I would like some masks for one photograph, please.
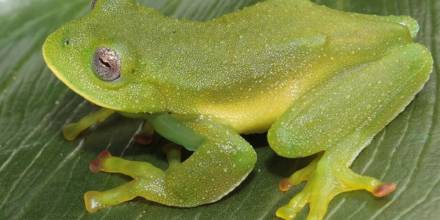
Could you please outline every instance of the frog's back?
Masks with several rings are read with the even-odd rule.
[[[156,84],[162,84],[165,93],[173,93],[182,96],[169,101],[178,110],[190,111],[184,106],[195,106],[199,113],[213,115],[223,120],[241,132],[249,133],[263,131],[290,106],[297,97],[343,68],[377,58],[377,54],[388,49],[380,46],[384,44],[387,36],[374,40],[377,35],[394,35],[397,31],[383,32],[384,28],[404,30],[401,25],[390,22],[377,22],[376,18],[340,12],[316,5],[306,0],[269,0],[207,22],[182,21],[172,20],[161,25],[161,29],[154,29],[156,35],[163,37],[142,41],[150,44],[154,39],[154,47],[142,46],[150,49],[143,52],[149,62],[147,71],[156,75]],[[394,36],[388,44],[398,44]]]
[[[176,84],[181,88],[208,90],[219,88],[223,90],[225,86],[233,86],[242,87],[250,81],[267,80],[284,77],[289,77],[294,74],[290,69],[297,69],[298,64],[307,63],[304,60],[311,51],[320,47],[325,44],[325,36],[314,30],[308,31],[291,22],[296,19],[292,14],[298,13],[294,6],[306,4],[311,4],[306,1],[290,0],[277,1],[271,0],[244,9],[206,22],[182,21],[173,23],[167,27],[161,28],[172,35],[162,39],[156,39],[154,51],[149,51],[149,57],[160,57],[164,59],[156,59],[157,70],[165,73],[171,84]],[[291,7],[287,8],[277,4],[278,2]]]

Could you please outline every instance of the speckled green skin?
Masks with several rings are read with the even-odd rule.
[[[380,181],[357,176],[348,169],[357,155],[383,127],[402,111],[427,80],[432,67],[432,57],[425,47],[412,42],[419,29],[416,21],[408,17],[362,15],[337,11],[303,0],[268,0],[237,12],[204,22],[180,20],[164,16],[155,10],[138,5],[134,0],[98,0],[95,7],[89,15],[65,25],[48,37],[43,49],[46,62],[58,78],[80,95],[98,105],[131,117],[145,117],[161,135],[196,152],[190,159],[176,166],[181,171],[173,173],[171,168],[155,178],[165,181],[154,186],[160,188],[164,194],[138,191],[136,195],[171,206],[194,206],[216,201],[238,185],[252,169],[256,159],[254,150],[237,134],[269,131],[269,144],[279,155],[290,158],[307,156],[320,152],[324,152],[303,179],[310,181],[302,196],[276,213],[281,218],[291,218],[308,202],[311,206],[309,219],[323,219],[328,203],[338,193],[363,188],[374,193],[383,185]],[[120,79],[114,82],[102,82],[94,73],[92,63],[94,52],[99,47],[113,48],[121,57],[122,71]],[[135,195],[109,201],[101,198],[95,192],[85,199],[101,203],[100,208],[128,200]],[[134,175],[135,183],[145,190],[145,178]],[[69,132],[73,137],[87,126],[75,126]],[[216,179],[211,182],[195,183],[197,178]],[[101,171],[111,172],[118,166],[111,165]],[[85,125],[98,121],[91,117]],[[345,180],[352,180],[352,184],[341,184]],[[235,172],[225,174],[222,169]],[[231,148],[237,151],[226,151]]]

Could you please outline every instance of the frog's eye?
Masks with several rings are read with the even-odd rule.
[[[121,65],[120,58],[117,53],[113,50],[108,48],[98,48],[95,53],[93,63],[96,75],[102,80],[105,81],[113,81],[119,78],[120,77]]]

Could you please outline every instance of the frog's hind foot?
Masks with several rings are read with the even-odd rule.
[[[366,176],[362,176],[353,172],[349,167],[339,165],[336,161],[331,161],[325,154],[321,157],[319,157],[306,167],[296,172],[290,178],[281,180],[280,187],[280,191],[286,191],[293,186],[307,180],[307,183],[304,189],[299,193],[287,204],[280,208],[276,212],[276,216],[283,219],[294,219],[296,215],[300,212],[305,205],[309,204],[310,211],[306,220],[320,220],[324,218],[329,204],[334,197],[339,194],[345,192],[357,190],[367,190],[377,197],[382,197],[391,193],[396,189],[396,185],[392,183],[384,183],[374,178]]]

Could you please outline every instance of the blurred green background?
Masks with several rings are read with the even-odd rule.
[[[72,92],[52,75],[42,60],[41,45],[48,34],[67,21],[85,14],[90,10],[90,0],[0,0],[0,219],[274,219],[275,209],[285,203],[301,189],[302,185],[285,194],[279,192],[277,186],[279,179],[304,166],[308,159],[287,160],[277,157],[267,146],[264,134],[246,137],[256,148],[259,158],[256,169],[240,187],[225,198],[215,204],[189,209],[170,208],[139,199],[92,215],[85,212],[81,198],[85,191],[95,189],[99,190],[108,189],[127,181],[124,176],[104,174],[91,174],[88,170],[88,164],[102,149],[109,149],[113,154],[136,160],[147,160],[160,167],[165,167],[166,163],[159,146],[164,144],[161,140],[150,146],[143,146],[133,143],[133,135],[140,130],[140,121],[115,116],[77,141],[67,142],[62,138],[61,129],[64,124],[78,119],[96,108]],[[316,2],[341,10],[388,15],[410,15],[419,21],[421,30],[417,40],[431,49],[435,62],[434,71],[429,82],[409,107],[377,136],[373,142],[360,156],[353,165],[355,171],[398,183],[398,190],[392,195],[383,199],[377,199],[365,192],[356,192],[340,195],[332,203],[326,218],[336,220],[347,219],[366,220],[413,219],[432,220],[440,218],[440,141],[438,87],[440,44],[440,0],[322,0]],[[201,20],[209,19],[254,4],[257,0],[142,0],[143,4],[157,8],[169,16]]]

